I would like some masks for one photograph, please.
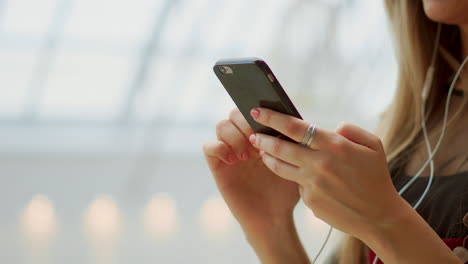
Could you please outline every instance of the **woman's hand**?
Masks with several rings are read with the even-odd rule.
[[[405,202],[398,194],[391,180],[383,147],[378,137],[356,126],[342,123],[335,132],[317,128],[315,136],[310,147],[305,146],[263,134],[255,134],[250,136],[251,144],[264,152],[262,156],[263,163],[277,175],[283,178],[299,184],[300,194],[305,203],[313,212],[316,216],[336,228],[361,239],[381,228],[384,228],[400,215]],[[252,109],[251,114],[257,122],[276,130],[300,143],[310,124],[294,117],[263,108]]]
[[[217,139],[204,144],[203,148],[206,159],[215,179],[217,185],[230,210],[241,225],[247,238],[254,248],[263,263],[283,263],[287,259],[296,263],[307,263],[308,260],[297,235],[293,220],[293,210],[299,199],[298,184],[276,176],[262,161],[258,152],[248,141],[249,136],[254,133],[239,110],[235,108],[230,112],[229,119],[223,120],[218,123],[216,129]]]
[[[254,147],[262,151],[261,160],[255,155],[253,160],[241,162],[236,166],[227,167],[217,163],[215,158],[209,156],[211,166],[224,197],[243,227],[258,227],[262,232],[271,231],[260,240],[250,240],[263,263],[299,263],[308,261],[303,251],[294,229],[275,229],[272,219],[281,219],[285,211],[289,215],[297,200],[297,185],[292,186],[283,181],[275,181],[263,164],[282,178],[298,184],[301,197],[315,215],[334,227],[360,239],[376,252],[382,261],[389,264],[424,263],[461,263],[457,258],[419,214],[402,198],[398,194],[391,180],[384,151],[379,138],[361,128],[348,124],[341,124],[335,132],[317,128],[313,143],[308,147],[263,134],[246,133]],[[270,127],[295,140],[301,142],[309,126],[306,121],[263,108],[250,112],[257,122]],[[233,149],[241,145],[232,143]],[[262,228],[262,224],[267,224],[268,228]]]

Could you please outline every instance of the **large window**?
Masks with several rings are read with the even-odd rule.
[[[303,117],[323,127],[333,129],[339,121],[349,121],[372,131],[381,112],[391,100],[395,85],[396,67],[382,1],[361,0],[0,0],[0,263],[252,263],[257,260],[218,193],[201,153],[202,142],[215,136],[215,122],[225,118],[234,104],[213,73],[212,67],[216,60],[228,57],[260,57],[269,64]],[[317,218],[301,203],[296,212],[298,226],[307,249],[311,255],[315,254],[327,232],[327,226]],[[324,255],[331,253],[337,240],[335,234]]]
[[[233,104],[211,71],[212,64],[221,57],[257,56],[266,60],[276,73],[303,115],[328,127],[341,120],[355,121],[371,129],[379,113],[391,98],[395,69],[381,1],[243,0],[236,1],[222,0],[138,0],[134,1],[88,0],[75,1],[71,0],[14,0],[2,2],[0,16],[0,123],[7,131],[20,136],[17,130],[52,129],[65,129],[62,138],[68,134],[67,128],[89,135],[89,140],[103,128],[128,130],[130,136],[136,127],[160,126],[169,129],[175,126],[194,126],[198,129],[212,127],[215,121],[224,118]],[[42,141],[39,135],[27,142]],[[332,110],[329,102],[334,102]]]

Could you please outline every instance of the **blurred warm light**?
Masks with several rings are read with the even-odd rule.
[[[221,197],[214,197],[205,201],[201,208],[200,215],[200,222],[202,226],[203,231],[210,235],[218,236],[225,235],[229,232],[232,226],[233,217],[229,209]]]
[[[157,237],[162,237],[166,238],[175,233],[177,226],[177,213],[176,206],[175,202],[169,194],[165,193],[161,193],[154,196],[149,202],[145,209],[143,219],[145,231],[152,236]]]
[[[303,212],[305,224],[309,230],[315,233],[316,232],[322,232],[326,231],[329,226],[323,221],[315,216],[311,210],[307,207],[305,207]]]
[[[121,228],[121,219],[118,207],[112,199],[108,196],[103,195],[96,198],[90,205],[86,211],[84,216],[84,220],[85,230],[92,240],[99,243],[106,243],[106,244],[115,242],[120,234]]]
[[[55,235],[57,231],[57,222],[54,209],[52,204],[46,196],[42,195],[37,195],[31,199],[31,200],[25,208],[21,216],[21,228],[22,232],[29,241],[37,243],[37,245],[44,245],[52,239]]]

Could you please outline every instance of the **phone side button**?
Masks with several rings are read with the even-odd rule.
[[[270,73],[268,74],[267,75],[267,76],[271,83],[272,81],[272,84],[275,80],[274,76],[272,76],[274,75]]]

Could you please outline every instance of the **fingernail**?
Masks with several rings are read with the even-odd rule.
[[[256,136],[257,135],[253,134],[251,136],[250,134],[249,141],[252,143],[250,144],[255,144],[256,140]]]
[[[249,156],[248,151],[244,151],[246,152],[242,153],[241,158],[243,160],[248,160]]]
[[[259,153],[260,156],[263,156],[264,152],[263,150],[260,150]]]
[[[255,108],[253,108],[250,112],[251,116],[255,119],[257,119],[259,117],[260,113],[259,109]]]

